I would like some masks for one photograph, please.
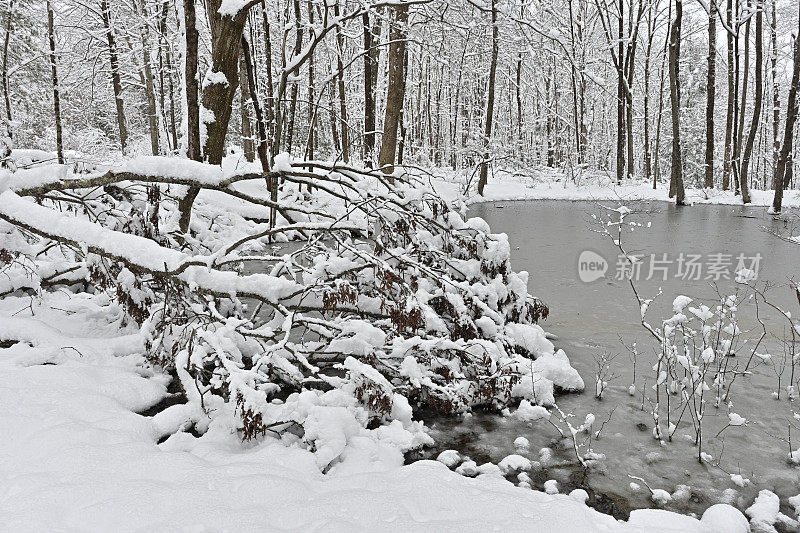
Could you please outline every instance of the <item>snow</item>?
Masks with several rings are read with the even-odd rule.
[[[512,416],[524,422],[529,422],[544,419],[549,419],[551,413],[545,408],[538,405],[533,405],[527,400],[523,399],[517,409],[513,413],[508,410],[503,412],[508,416]],[[527,445],[527,438],[525,442]]]
[[[740,487],[745,487],[745,486],[750,480],[745,478],[740,474],[731,474],[730,476],[731,482]]]
[[[218,13],[222,16],[229,16],[232,18],[238,15],[241,10],[244,9],[248,2],[248,0],[222,0],[219,8]]]
[[[455,450],[445,450],[437,456],[436,460],[440,462],[449,468],[455,467],[461,460],[460,454]]]
[[[651,182],[625,180],[620,186],[609,173],[598,171],[578,172],[574,182],[568,171],[543,167],[522,170],[497,168],[484,190],[484,196],[478,196],[473,189],[465,196],[462,191],[465,177],[444,169],[435,170],[436,177],[431,180],[438,193],[450,198],[461,198],[468,203],[521,200],[577,200],[627,202],[639,200],[648,200],[675,203],[668,196],[668,183],[660,183],[654,190]],[[692,204],[742,205],[741,196],[729,190],[686,188],[686,201]],[[772,205],[774,191],[751,189],[751,205],[768,208]],[[785,208],[800,207],[800,191],[784,191],[783,204]]]
[[[738,414],[736,413],[729,413],[728,418],[729,416],[729,425],[734,426],[741,426],[746,424],[746,419]]]
[[[291,170],[292,157],[291,154],[285,152],[281,152],[274,157],[272,169],[275,172],[286,172]]]
[[[202,85],[204,89],[211,85],[221,85],[225,86],[229,84],[224,72],[214,71],[210,69],[206,73]]]
[[[653,489],[652,491],[651,498],[654,502],[660,505],[664,505],[672,501],[672,495],[665,490],[661,489]]]
[[[530,470],[531,466],[531,461],[527,458],[523,456],[515,454],[506,456],[498,465],[503,474],[507,474],[510,472],[518,472]]]
[[[771,533],[776,531],[774,525],[778,519],[778,515],[780,511],[780,502],[778,496],[766,489],[760,491],[758,496],[753,504],[744,511],[750,518],[751,525],[754,533]]]
[[[550,480],[545,481],[544,486],[546,493],[552,495],[559,493],[558,484],[557,480]]]
[[[33,346],[22,343],[0,350],[0,406],[0,423],[5,429],[0,471],[4,473],[4,496],[0,505],[4,528],[15,531],[68,530],[91,531],[262,531],[268,529],[346,531],[482,531],[498,528],[504,531],[601,531],[616,532],[677,531],[685,516],[673,515],[653,530],[621,523],[570,498],[519,488],[493,474],[470,479],[449,471],[445,465],[428,460],[401,467],[402,455],[390,453],[382,458],[363,439],[350,442],[339,469],[323,476],[318,467],[319,455],[308,450],[294,438],[270,439],[245,447],[223,416],[215,419],[200,439],[180,431],[159,445],[166,417],[149,418],[133,413],[158,401],[166,393],[164,376],[147,369],[129,336],[108,336],[116,329],[99,317],[87,324],[83,317],[37,308],[36,318],[19,317],[22,322],[1,324],[37,343]],[[184,419],[179,406],[172,411],[173,425]],[[88,338],[68,337],[63,330],[86,332]],[[496,471],[487,464],[474,468],[475,474]],[[23,302],[12,298],[1,305],[10,309]],[[693,520],[691,531],[709,531]],[[78,347],[80,354],[66,346]]]
[[[789,498],[788,497],[788,501],[790,505],[794,508],[797,518],[800,519],[800,494],[797,495]]]
[[[686,306],[690,304],[693,300],[687,296],[681,295],[675,298],[673,302],[673,309],[675,313],[681,313]]]
[[[575,489],[570,492],[568,496],[572,499],[581,503],[585,503],[589,498],[588,493],[583,489]]]
[[[160,176],[195,181],[201,184],[218,185],[224,180],[225,176],[221,168],[188,159],[173,158],[161,156],[140,156],[126,161],[114,169],[117,172],[127,172],[149,176]]]
[[[190,404],[174,405],[151,418],[135,415],[164,399],[169,378],[146,364],[141,356],[143,335],[126,335],[112,319],[114,307],[100,295],[77,295],[64,291],[33,302],[13,297],[1,301],[0,337],[24,341],[0,351],[0,405],[15,407],[0,411],[0,424],[9,430],[8,445],[0,457],[0,472],[11,472],[0,511],[12,529],[143,530],[396,530],[655,531],[710,531],[697,520],[668,513],[660,516],[657,526],[649,524],[652,514],[634,512],[630,523],[620,523],[585,506],[585,490],[559,496],[556,479],[544,483],[547,494],[513,486],[502,477],[516,474],[521,485],[531,487],[531,478],[521,474],[535,466],[524,455],[510,454],[497,464],[473,462],[452,449],[440,454],[437,461],[422,461],[403,467],[403,452],[431,442],[420,422],[413,422],[409,402],[395,391],[403,388],[358,359],[386,340],[386,333],[365,321],[343,323],[343,335],[330,346],[346,355],[337,369],[377,385],[392,402],[386,424],[367,430],[364,412],[344,390],[305,390],[269,404],[264,414],[304,426],[302,437],[290,432],[242,444],[232,406],[211,399],[209,415]],[[15,194],[19,188],[68,178],[32,174],[25,184],[15,184],[0,195],[0,215],[21,221],[38,231],[55,233],[88,247],[103,247],[132,264],[155,270],[186,267],[180,279],[191,287],[281,299],[299,286],[291,279],[262,274],[242,276],[210,269],[215,256],[191,256],[144,239],[53,212]],[[511,357],[522,377],[514,395],[522,400],[512,416],[528,422],[551,416],[541,404],[552,405],[554,387],[581,391],[585,384],[562,350],[557,351],[540,327],[505,323],[489,305],[476,323],[485,334],[498,337],[496,343],[481,339],[466,347],[495,357],[499,343],[509,343],[530,353],[534,359]],[[138,158],[117,166],[114,170],[170,176],[216,186],[232,175],[222,169],[168,158]],[[401,372],[413,385],[430,378],[414,356],[407,355],[410,342],[397,341]],[[507,237],[488,243],[488,261],[508,253]],[[92,301],[93,312],[74,312],[64,299]],[[454,224],[481,230],[489,229],[484,220],[454,218]],[[123,287],[134,288],[134,274],[124,268],[117,278]],[[484,295],[487,299],[504,297],[500,283]],[[332,257],[327,269],[343,269],[344,258]],[[531,444],[522,436],[513,442],[522,454]],[[178,372],[186,372],[190,354],[182,354]],[[31,304],[31,316],[9,316]],[[523,273],[513,281],[524,288],[528,275]],[[199,438],[187,432],[194,425],[203,435]],[[542,453],[543,462],[554,458],[551,450]],[[588,414],[584,426],[594,424],[594,415]],[[143,518],[131,510],[148,509]],[[199,201],[199,213],[208,208]]]

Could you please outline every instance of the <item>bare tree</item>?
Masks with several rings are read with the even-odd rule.
[[[379,49],[373,45],[373,35],[374,31],[371,25],[369,12],[365,11],[362,16],[363,32],[364,68],[364,159],[367,166],[371,167],[375,146],[376,109],[375,94],[375,82],[377,81],[378,65],[377,53]],[[381,25],[376,24],[378,31]]]
[[[408,5],[400,4],[392,7],[389,37],[390,41],[388,59],[388,72],[386,105],[382,141],[378,161],[380,168],[387,174],[393,174],[397,149],[398,131],[405,93],[404,72],[404,65],[406,49],[406,24],[408,20]]]
[[[800,16],[798,21],[798,32],[795,37],[794,46],[793,69],[791,84],[787,99],[787,108],[783,140],[773,180],[774,193],[773,206],[773,211],[778,213],[782,210],[783,189],[789,186],[788,179],[791,166],[790,160],[793,144],[793,132],[798,112],[797,94],[800,87]]]
[[[244,53],[240,58],[239,72],[240,94],[241,130],[244,158],[249,162],[253,162],[255,158],[255,146],[248,104],[252,99],[250,86],[248,83],[247,68],[244,61]]]
[[[492,130],[494,115],[495,93],[495,82],[499,49],[499,30],[497,22],[497,15],[496,0],[491,0],[492,46],[487,93],[487,98],[484,135],[484,147],[483,160],[481,164],[480,175],[478,185],[478,193],[482,196],[488,180],[489,155],[489,145],[491,141]]]
[[[2,77],[2,81],[7,122],[10,124],[12,120],[11,104],[9,90],[9,76],[8,61],[9,49],[12,32],[12,25],[14,13],[14,0],[9,0],[6,18],[5,32],[3,44]],[[10,134],[10,126],[9,131]]]
[[[151,145],[151,151],[153,155],[158,155],[160,152],[159,130],[154,78],[152,70],[150,47],[150,29],[148,21],[148,16],[146,4],[144,0],[137,0],[133,5],[138,14],[141,18],[140,29],[140,38],[142,49],[143,62],[142,69],[142,76],[144,79],[145,92],[147,101],[147,114]]]
[[[224,153],[225,138],[232,110],[232,104],[238,85],[238,61],[241,48],[241,41],[249,9],[258,2],[253,0],[240,7],[236,12],[221,12],[222,0],[207,0],[206,8],[211,34],[211,61],[210,70],[203,81],[201,101],[204,115],[201,119],[205,126],[207,133],[203,150],[204,158],[213,165],[221,164]]]
[[[755,72],[755,93],[754,106],[751,126],[746,143],[742,159],[741,177],[740,179],[743,203],[750,203],[749,169],[755,140],[761,116],[761,112],[763,97],[763,0],[756,0]]]
[[[681,151],[680,122],[680,47],[683,7],[682,0],[675,0],[675,16],[670,33],[669,56],[669,68],[672,126],[672,147],[670,191],[670,197],[676,197],[676,205],[683,205],[685,201],[685,195],[683,179],[683,161]]]
[[[722,189],[727,191],[730,186],[731,167],[733,138],[735,95],[734,66],[734,33],[732,32],[733,22],[733,0],[727,0],[726,17],[727,63],[727,100],[726,121],[723,166]]]
[[[190,160],[201,161],[199,101],[199,86],[197,78],[198,70],[198,34],[196,22],[195,0],[184,0],[185,61],[184,84],[186,103],[187,122],[186,143],[186,155]],[[186,233],[189,229],[192,205],[200,191],[199,187],[189,187],[186,194],[177,205],[180,213],[179,227],[182,232]]]
[[[100,8],[107,41],[111,72],[113,93],[115,101],[116,109],[117,122],[119,133],[121,149],[123,153],[127,153],[128,145],[128,132],[123,99],[118,53],[115,38],[110,19],[111,15],[108,0],[100,0]]]
[[[713,188],[714,184],[714,121],[715,105],[716,83],[716,35],[717,31],[716,20],[718,14],[716,0],[711,0],[709,8],[708,41],[709,41],[707,62],[708,68],[706,91],[706,136],[705,159],[705,178],[704,185],[708,188]]]
[[[54,22],[54,12],[50,0],[46,2],[48,22],[48,37],[50,52],[49,56],[50,60],[53,97],[54,114],[56,134],[56,143],[57,155],[59,164],[64,164],[63,141],[62,120],[60,102],[60,90],[58,82],[56,48]]]

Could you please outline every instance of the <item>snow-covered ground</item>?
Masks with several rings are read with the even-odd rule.
[[[131,325],[121,328],[120,306],[106,295],[60,290],[33,297],[8,296],[0,300],[0,468],[0,530],[17,531],[367,531],[387,531],[684,532],[747,532],[747,520],[733,506],[714,506],[702,520],[661,510],[636,510],[625,523],[586,507],[582,491],[561,496],[556,484],[548,482],[545,493],[514,485],[503,477],[501,468],[518,468],[511,458],[503,466],[481,465],[475,479],[453,472],[443,462],[423,461],[403,466],[403,447],[392,440],[390,425],[376,430],[346,427],[336,419],[315,421],[314,431],[331,435],[318,435],[316,448],[290,431],[243,443],[232,412],[232,403],[217,403],[201,437],[182,426],[180,404],[152,416],[137,415],[167,398],[170,378],[144,362],[143,336]],[[232,212],[259,218],[268,214],[251,206],[246,214],[241,204],[210,190],[202,195],[196,211]],[[489,199],[523,198],[530,185],[520,178],[488,187]],[[323,474],[320,467],[320,442],[337,446],[338,461]],[[765,494],[756,514],[764,524],[775,523],[771,494]],[[456,195],[457,184],[439,179],[439,185]],[[588,197],[597,199],[602,186],[587,187]],[[237,231],[253,230],[257,223],[251,222]],[[384,428],[388,438],[375,438]],[[200,236],[221,239],[220,234]]]
[[[148,369],[136,352],[141,349],[138,335],[121,336],[108,322],[108,308],[103,298],[57,293],[45,305],[25,298],[8,298],[1,304],[5,311],[19,310],[17,318],[0,324],[0,338],[24,331],[27,341],[0,350],[0,427],[4,428],[0,458],[0,514],[4,531],[341,531],[554,531],[686,532],[721,531],[690,517],[654,510],[635,511],[626,524],[586,507],[577,495],[552,495],[516,487],[501,477],[486,475],[472,479],[458,475],[439,462],[423,461],[400,467],[394,454],[379,457],[359,450],[358,442],[347,443],[355,450],[336,472],[321,474],[310,451],[269,438],[251,447],[243,444],[233,428],[214,424],[200,439],[182,432],[157,445],[160,432],[152,419],[135,413],[160,401],[166,395],[166,377]]]
[[[542,167],[523,171],[497,170],[489,179],[482,197],[477,195],[474,180],[466,198],[468,203],[496,201],[547,199],[558,200],[580,200],[619,201],[628,202],[638,200],[675,201],[668,196],[668,183],[659,183],[655,190],[651,182],[627,181],[618,186],[613,176],[604,172],[587,171],[573,177],[564,171]],[[741,195],[735,195],[732,190],[724,191],[717,189],[697,189],[688,187],[686,191],[687,202],[732,205],[742,205]],[[463,196],[465,175],[443,170],[433,172],[432,183],[441,194],[451,198]],[[772,205],[774,191],[752,189],[751,194],[751,205],[768,207]],[[783,203],[784,208],[800,208],[800,190],[788,190],[784,192]]]

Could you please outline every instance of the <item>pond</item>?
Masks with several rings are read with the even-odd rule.
[[[789,463],[788,427],[795,411],[800,411],[800,401],[790,401],[785,390],[790,370],[783,371],[780,399],[773,399],[781,364],[761,364],[737,382],[730,409],[747,419],[747,425],[727,428],[718,438],[714,436],[728,424],[728,407],[714,408],[711,395],[703,421],[704,449],[714,460],[703,464],[698,463],[693,427],[687,415],[679,425],[671,442],[662,445],[652,436],[653,418],[648,404],[643,405],[642,391],[652,395],[657,345],[641,325],[639,307],[627,281],[616,279],[618,250],[611,240],[598,234],[592,216],[602,210],[593,202],[525,201],[474,205],[468,215],[485,218],[494,232],[508,233],[514,269],[530,272],[529,291],[550,304],[550,316],[541,325],[554,336],[556,348],[563,348],[588,386],[584,393],[559,396],[558,405],[566,413],[574,413],[574,425],[580,424],[588,412],[596,415],[595,429],[608,420],[591,449],[606,456],[584,479],[569,442],[559,438],[553,427],[542,420],[528,423],[491,413],[477,413],[461,419],[427,418],[437,445],[430,455],[451,447],[481,463],[498,462],[508,454],[520,453],[535,461],[532,484],[539,489],[547,478],[559,481],[562,492],[580,486],[605,496],[595,505],[624,517],[626,509],[653,506],[648,489],[632,475],[643,479],[650,487],[669,491],[675,498],[666,508],[698,514],[713,503],[724,502],[746,509],[761,488],[777,493],[785,506],[786,498],[800,493],[800,467]],[[635,218],[644,225],[625,235],[626,251],[644,256],[637,289],[647,299],[663,291],[647,312],[649,322],[655,326],[671,316],[674,297],[684,294],[711,307],[719,303],[719,296],[736,293],[737,285],[731,278],[741,255],[746,267],[757,266],[759,282],[769,280],[773,285],[768,294],[773,302],[797,315],[800,305],[789,280],[800,274],[800,247],[773,236],[772,232],[785,232],[785,222],[768,215],[764,208],[706,205],[678,208],[670,204],[641,202],[628,207],[647,212]],[[589,250],[607,261],[606,276],[591,282],[580,281],[579,256]],[[782,355],[786,321],[763,311],[770,334],[763,350]],[[758,339],[760,331],[752,303],[744,303],[738,311],[742,338]],[[604,353],[611,357],[608,385],[601,400],[595,399],[596,358]],[[638,343],[636,392],[629,394],[633,378],[632,358],[625,346]],[[743,364],[753,343],[749,341],[731,359]],[[514,442],[520,435],[531,442],[528,451],[515,449]],[[693,254],[702,271],[687,271],[685,260]],[[735,473],[751,481],[741,488],[730,476]],[[800,448],[800,430],[791,442],[792,450]],[[629,485],[634,480],[641,488],[636,490]]]

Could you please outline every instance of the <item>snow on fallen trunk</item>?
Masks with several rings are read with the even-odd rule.
[[[398,453],[430,443],[422,426],[412,419],[412,407],[423,407],[454,414],[481,405],[501,409],[522,399],[531,412],[553,404],[556,391],[580,391],[585,385],[563,351],[556,349],[536,322],[547,316],[548,308],[528,293],[529,274],[512,270],[508,237],[491,233],[485,220],[466,219],[433,191],[420,183],[391,184],[378,172],[322,162],[294,162],[288,157],[279,158],[282,187],[275,200],[263,200],[264,174],[231,174],[203,163],[160,157],[145,157],[128,160],[110,172],[91,175],[72,174],[60,167],[50,178],[13,176],[0,196],[0,217],[13,227],[39,236],[30,243],[12,230],[19,252],[36,272],[51,264],[78,265],[88,284],[111,295],[123,308],[130,323],[140,324],[145,353],[152,363],[175,369],[192,406],[164,415],[160,432],[176,427],[188,415],[197,427],[208,428],[215,417],[232,417],[239,422],[228,422],[245,441],[294,432],[314,451],[317,468],[326,472],[341,467],[350,452],[367,441]],[[215,205],[209,196],[195,208],[191,234],[177,235],[175,203],[165,194],[167,184],[196,185],[245,205],[267,206],[296,215],[296,221],[278,219],[276,226],[246,221],[230,201]],[[92,189],[82,209],[65,208],[52,192]],[[123,180],[146,187],[120,187],[114,184]],[[286,243],[286,251],[274,252],[274,241]],[[308,184],[317,188],[312,196],[305,192]],[[19,290],[20,280],[8,290]]]

